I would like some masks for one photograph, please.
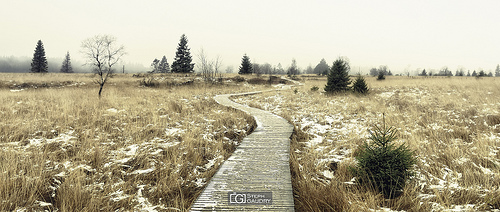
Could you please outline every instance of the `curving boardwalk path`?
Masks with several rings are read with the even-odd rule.
[[[289,164],[290,137],[293,131],[293,126],[284,119],[269,112],[235,103],[228,98],[234,94],[227,95],[218,95],[214,98],[219,104],[235,108],[251,114],[256,120],[258,125],[254,132],[244,138],[242,142],[231,156],[222,165],[210,181],[198,198],[191,207],[191,211],[294,211],[294,205],[293,194]],[[266,201],[267,196],[259,196],[259,193],[247,193],[249,192],[268,192],[272,192],[272,204],[259,204]],[[247,195],[247,201],[262,201],[258,204],[240,203],[244,200],[240,194]],[[260,92],[253,92],[235,95],[252,95]],[[238,199],[231,199],[232,204],[230,204],[229,195],[231,194]],[[250,195],[257,194],[253,200]]]

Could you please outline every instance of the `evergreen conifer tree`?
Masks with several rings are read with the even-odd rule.
[[[421,72],[420,76],[427,76],[426,70],[425,69]]]
[[[253,67],[252,69],[252,63],[250,62],[250,58],[245,54],[242,59],[242,62],[238,73],[241,74],[252,74]]]
[[[69,50],[66,55],[64,60],[63,61],[60,71],[60,72],[65,73],[73,73],[71,64]]]
[[[472,74],[472,76],[477,76],[477,74],[475,70],[474,70]]]
[[[359,183],[375,189],[383,194],[387,198],[394,198],[400,195],[407,182],[414,174],[412,170],[414,164],[416,164],[415,152],[410,150],[407,145],[403,144],[397,146],[394,142],[397,138],[397,130],[393,127],[385,127],[385,117],[382,129],[376,125],[374,130],[370,132],[371,143],[366,142],[361,146],[359,154],[356,158],[358,162],[357,165],[351,168],[352,173],[356,176]]]
[[[369,89],[364,78],[364,76],[363,78],[359,73],[357,77],[353,84],[352,88],[353,92],[361,94],[367,94]]]
[[[161,73],[166,73],[170,72],[170,67],[165,56],[163,56],[160,62],[158,67],[158,71]]]
[[[320,75],[327,75],[328,71],[330,68],[325,59],[321,59],[321,61],[316,66],[314,69],[314,73]]]
[[[344,59],[342,58],[338,58],[338,59],[334,61],[333,65],[330,70],[327,77],[327,83],[324,89],[328,94],[336,93],[339,92],[343,92],[349,90],[350,79],[348,73],[350,69],[349,63]]]
[[[190,50],[187,45],[188,39],[187,41],[187,37],[183,34],[178,45],[176,55],[173,63],[172,64],[172,69],[171,69],[173,73],[190,73],[194,72],[194,63],[190,63],[192,62],[192,58],[190,54]]]
[[[500,77],[500,64],[497,64],[497,66],[495,70],[495,77]]]
[[[34,52],[32,61],[31,66],[31,72],[36,73],[44,73],[48,72],[48,63],[46,58],[43,44],[41,40],[38,40],[37,45]]]

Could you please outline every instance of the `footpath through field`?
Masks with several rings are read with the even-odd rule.
[[[242,142],[237,148],[230,158],[224,162],[195,202],[191,207],[191,211],[294,211],[294,204],[289,162],[290,137],[293,131],[293,126],[284,119],[269,112],[235,103],[229,99],[230,96],[241,95],[252,95],[260,92],[254,92],[252,93],[220,95],[213,97],[219,104],[235,108],[251,114],[256,120],[258,125],[254,132],[244,138]]]

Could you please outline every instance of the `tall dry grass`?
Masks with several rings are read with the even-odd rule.
[[[271,111],[286,118],[296,126],[291,147],[291,166],[295,198],[296,211],[365,211],[387,208],[410,211],[437,211],[449,209],[474,210],[484,210],[499,209],[500,173],[500,81],[496,78],[473,78],[461,77],[425,78],[389,77],[383,81],[377,81],[372,77],[366,79],[371,90],[368,96],[347,95],[325,96],[321,92],[326,83],[324,78],[313,77],[304,81],[305,85],[297,88],[297,93],[291,90],[237,98],[238,101]],[[357,149],[367,138],[367,131],[374,124],[380,123],[384,112],[387,125],[396,127],[399,131],[399,142],[405,142],[417,155],[418,163],[415,167],[417,175],[405,188],[402,196],[389,200],[368,188],[364,188],[352,183],[352,176],[347,167],[354,165]],[[312,86],[320,87],[319,91],[311,91]],[[327,128],[326,133],[320,130]],[[333,178],[327,175],[332,172]]]
[[[222,85],[206,85],[198,82],[195,75],[186,77],[163,75],[155,76],[162,86],[155,88],[139,87],[139,78],[134,78],[129,75],[117,75],[105,85],[101,100],[97,95],[97,85],[93,84],[93,76],[82,74],[2,74],[0,85],[0,181],[0,211],[24,210],[95,211],[140,210],[147,207],[159,210],[187,210],[221,163],[234,151],[235,147],[248,132],[252,131],[256,124],[252,117],[244,113],[220,106],[211,98],[214,94],[251,90],[255,87],[238,85],[229,82]],[[193,84],[177,86],[172,81],[193,81]]]

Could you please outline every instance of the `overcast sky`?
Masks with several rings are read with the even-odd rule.
[[[288,67],[294,57],[299,67],[306,68],[309,64],[314,67],[323,57],[331,65],[334,59],[340,56],[348,57],[355,72],[382,65],[386,65],[395,73],[421,68],[438,69],[447,66],[454,71],[460,66],[472,70],[483,69],[487,71],[492,70],[500,63],[500,1],[495,0],[487,1],[440,1],[436,0],[422,1],[376,1],[372,0],[348,1],[312,0],[306,1],[284,0],[253,0],[249,1],[231,0],[181,0],[177,1],[155,0],[146,1],[100,0],[71,1],[67,0],[2,0],[0,11],[0,56],[32,56],[38,39],[43,41],[47,57],[63,57],[68,50],[73,60],[81,60],[81,41],[98,34],[109,34],[114,36],[125,46],[128,53],[123,60],[128,63],[139,63],[149,66],[153,59],[165,55],[171,65],[181,34],[187,35],[194,63],[201,48],[212,58],[220,54],[224,65],[238,68],[245,53],[249,56],[252,62],[278,64]]]

